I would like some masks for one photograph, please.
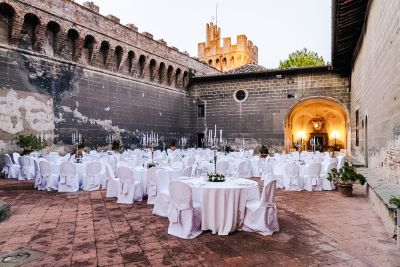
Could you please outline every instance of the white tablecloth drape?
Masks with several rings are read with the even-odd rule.
[[[226,182],[206,182],[200,179],[185,180],[192,188],[194,201],[201,203],[202,211],[202,230],[211,230],[213,234],[226,235],[241,228],[244,218],[246,200],[260,200],[260,194],[257,182],[245,179],[232,179],[228,178]]]

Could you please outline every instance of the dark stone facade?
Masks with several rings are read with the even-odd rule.
[[[192,136],[195,140],[199,133],[204,133],[211,129],[217,124],[218,129],[223,129],[223,135],[232,146],[243,138],[249,144],[257,145],[264,144],[278,151],[282,150],[284,138],[285,119],[288,113],[297,103],[310,98],[320,98],[331,99],[341,103],[348,110],[350,106],[349,83],[348,79],[333,73],[330,67],[318,67],[293,70],[274,70],[259,72],[203,77],[195,78],[190,91],[191,105],[190,119]],[[234,93],[239,89],[247,91],[248,95],[246,100],[241,103],[234,100]],[[199,118],[197,112],[198,105],[205,105],[205,118]]]

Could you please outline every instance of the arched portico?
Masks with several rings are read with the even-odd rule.
[[[294,105],[287,114],[285,121],[285,150],[289,151],[297,149],[302,150],[312,150],[327,151],[335,148],[345,149],[348,147],[349,125],[349,115],[347,109],[341,103],[334,99],[330,98],[324,98],[317,97],[305,99]]]

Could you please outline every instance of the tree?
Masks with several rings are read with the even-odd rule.
[[[305,48],[302,50],[297,50],[294,52],[290,53],[288,59],[281,61],[280,62],[280,68],[283,69],[296,68],[300,67],[315,66],[322,66],[326,64],[322,56],[318,56],[317,52],[309,51]]]

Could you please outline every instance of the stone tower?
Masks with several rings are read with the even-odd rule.
[[[206,42],[200,43],[198,45],[198,59],[217,69],[224,72],[248,64],[258,64],[258,49],[244,34],[238,35],[236,44],[231,45],[231,37],[223,38],[223,45],[221,48],[221,29],[216,25],[210,23],[206,25]]]

